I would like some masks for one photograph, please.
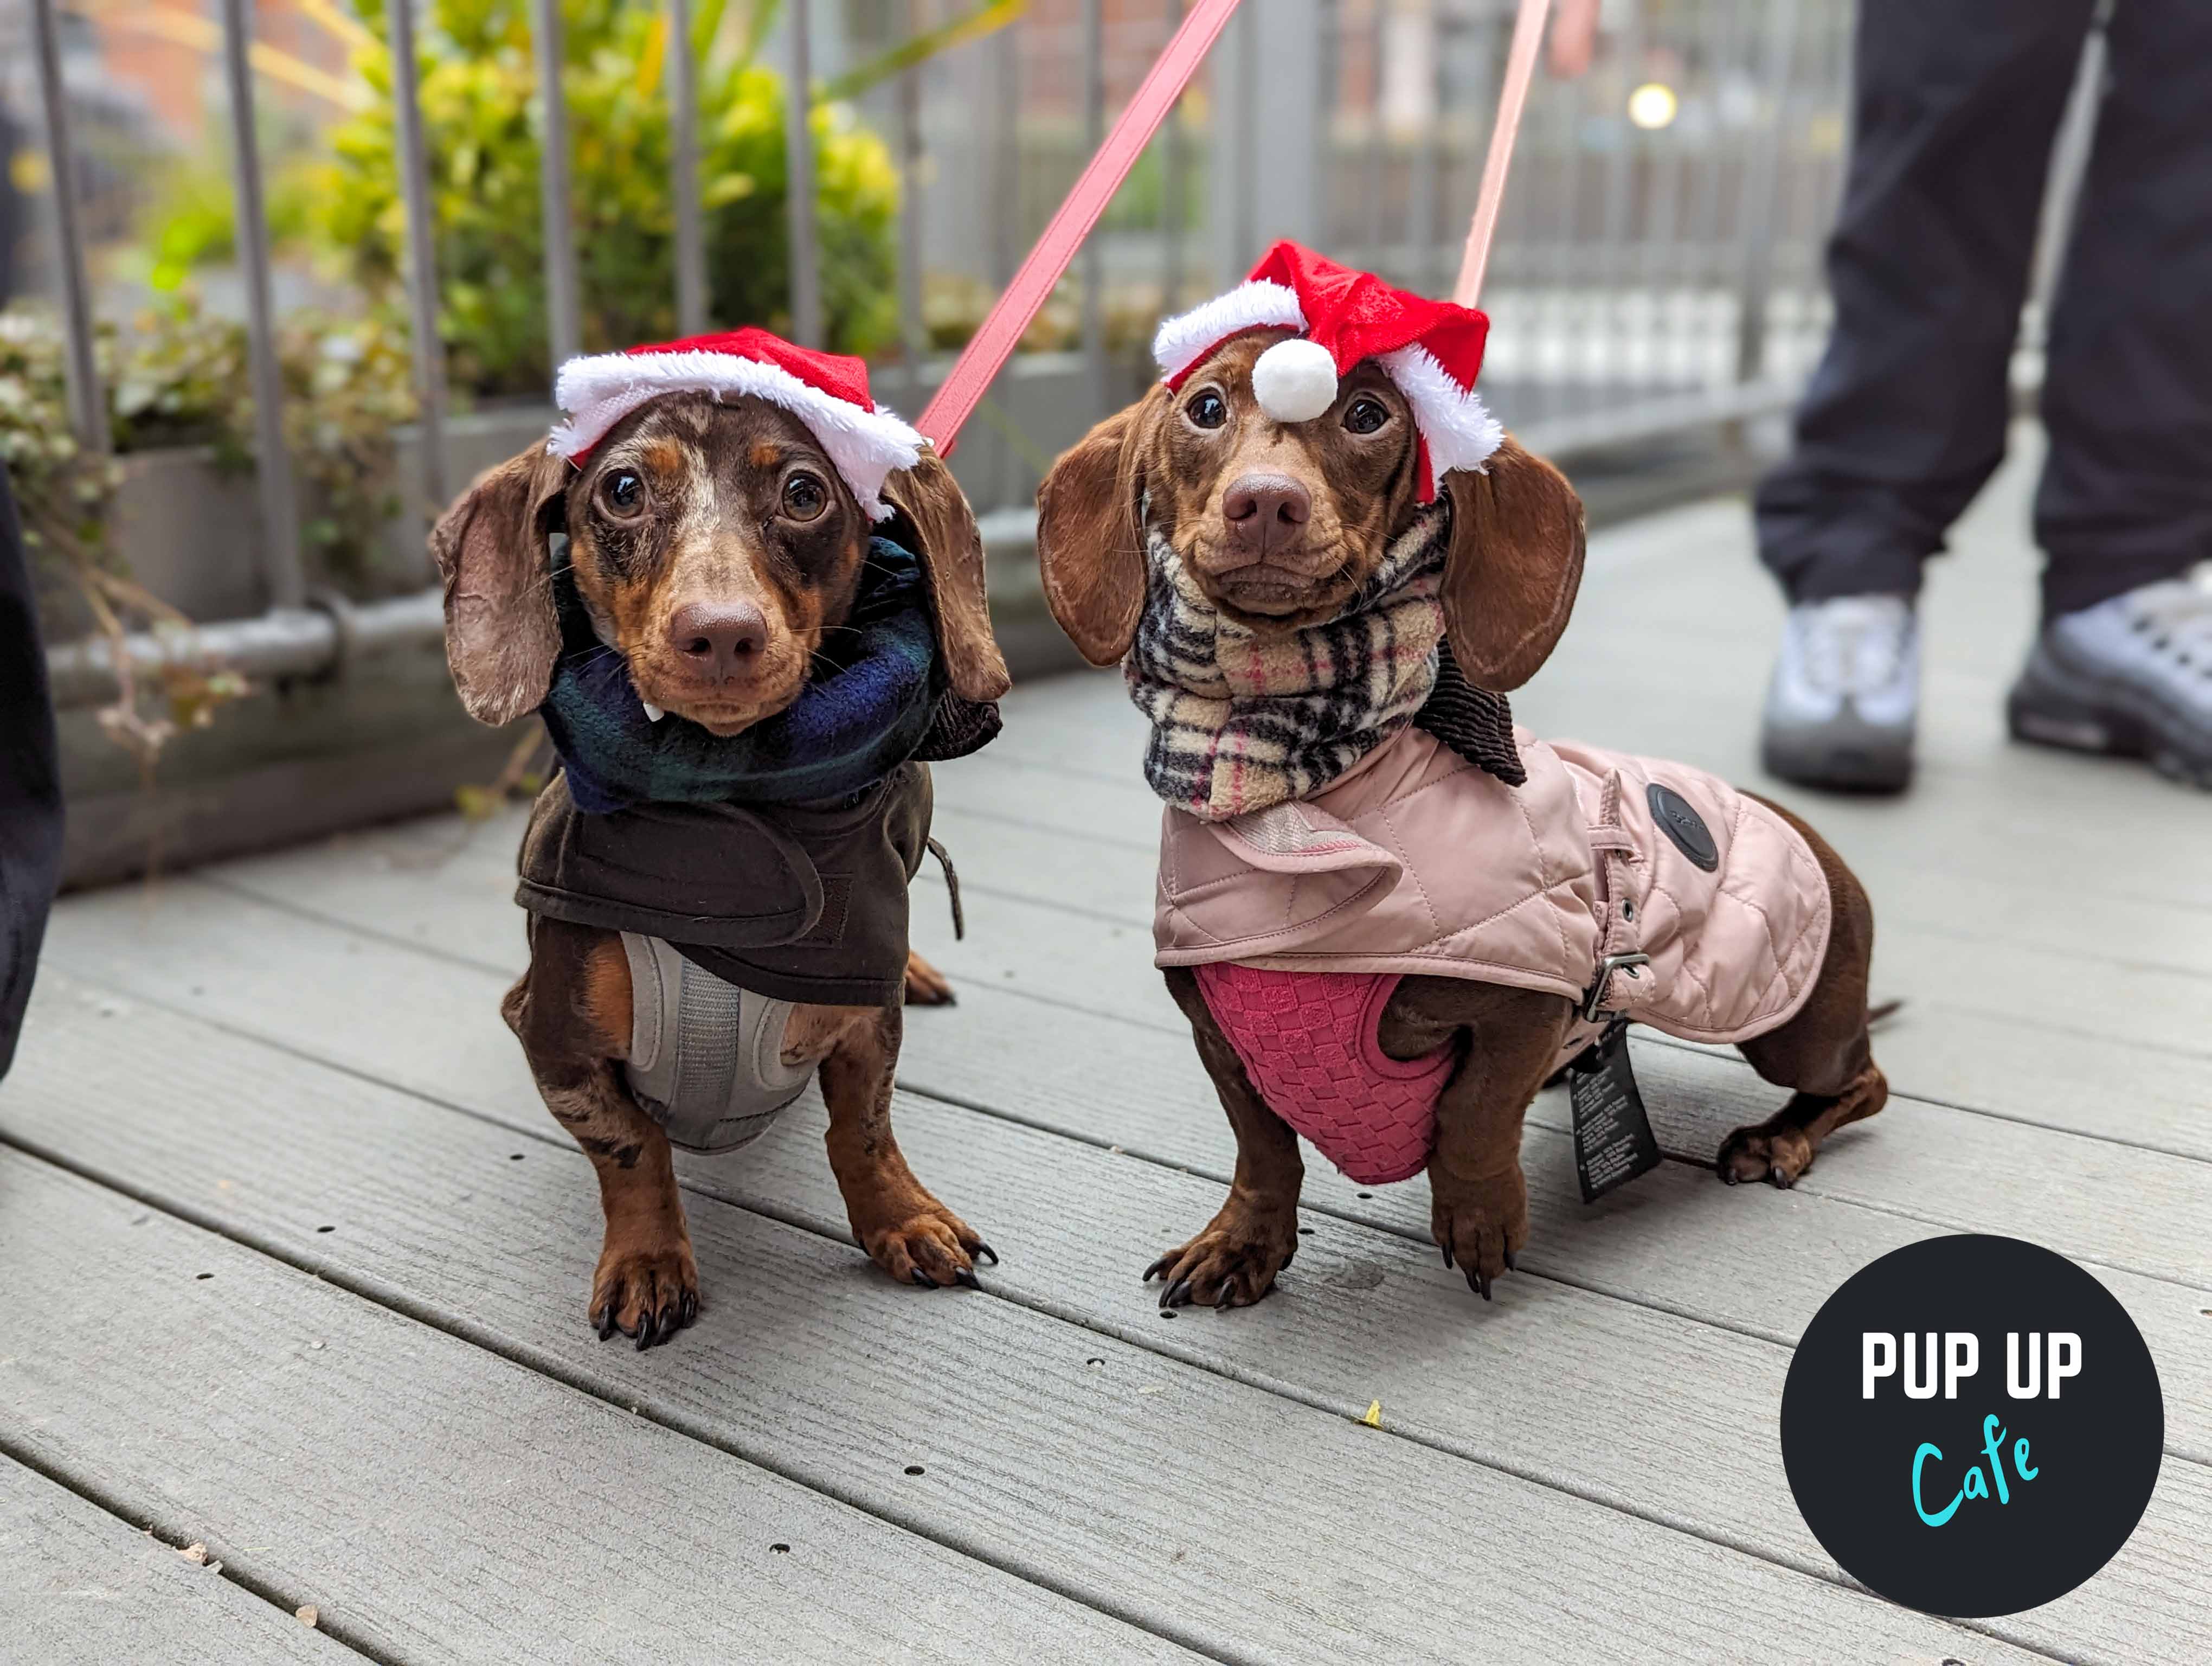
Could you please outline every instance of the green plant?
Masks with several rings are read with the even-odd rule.
[[[430,157],[442,296],[441,323],[455,385],[488,393],[538,392],[548,379],[538,172],[541,136],[527,4],[522,0],[434,0],[422,34],[421,103]],[[604,350],[673,334],[673,228],[664,10],[642,0],[564,0],[566,98],[572,144],[572,204],[586,347]],[[702,185],[713,314],[719,322],[788,325],[782,77],[753,61],[750,36],[721,46],[723,0],[706,0],[696,21]],[[833,345],[864,352],[895,335],[893,225],[899,185],[888,150],[837,105],[813,109],[824,307]],[[356,66],[379,99],[332,131],[329,157],[303,163],[319,242],[340,254],[349,276],[375,297],[396,294],[404,246],[382,0],[365,0],[363,10],[379,44],[359,53]]]
[[[108,536],[107,516],[122,471],[114,459],[86,452],[76,441],[69,421],[61,333],[45,316],[24,311],[0,312],[0,459],[12,483],[34,570],[49,593],[58,581],[71,583],[110,648],[118,684],[118,697],[98,714],[104,732],[134,754],[149,783],[163,745],[181,729],[206,727],[221,704],[246,692],[244,680],[222,666],[195,658],[166,661],[150,689],[142,687],[123,641],[134,626],[175,634],[190,626],[181,613],[133,581],[117,559]],[[131,415],[112,406],[111,421],[122,441],[182,417],[189,398],[173,399],[143,375],[130,385],[146,398]],[[135,359],[111,329],[102,329],[94,345],[103,386],[121,390],[125,365]],[[189,386],[205,362],[196,344],[174,356],[176,363],[191,367],[179,381]]]
[[[108,519],[122,467],[78,446],[68,417],[62,339],[57,323],[43,312],[0,311],[0,456],[21,510],[34,568],[47,594],[74,594],[111,642],[136,628],[187,631],[190,620],[134,581],[112,545]],[[288,446],[313,511],[303,529],[325,571],[340,581],[365,579],[371,543],[398,508],[392,428],[413,416],[404,337],[381,312],[349,319],[300,313],[287,320],[279,339]],[[187,299],[144,311],[126,331],[103,323],[95,338],[95,356],[117,454],[190,444],[211,447],[218,467],[251,469],[253,421],[245,329],[236,322],[210,317]],[[217,666],[191,660],[166,666],[153,689],[141,689],[126,671],[121,699],[101,714],[104,726],[150,767],[162,744],[180,728],[204,727],[223,702],[245,691],[243,681]]]

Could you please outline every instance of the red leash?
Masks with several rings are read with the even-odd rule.
[[[960,430],[1044,303],[1152,136],[1161,125],[1238,5],[1240,0],[1197,0],[1036,243],[915,423],[942,458],[951,455]]]

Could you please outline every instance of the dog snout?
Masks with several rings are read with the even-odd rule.
[[[731,603],[691,602],[678,609],[670,620],[669,641],[681,663],[692,673],[718,682],[749,676],[758,668],[769,640],[769,625],[762,608],[750,601]]]
[[[1311,495],[1304,485],[1285,474],[1256,473],[1240,477],[1224,491],[1222,506],[1231,553],[1242,562],[1265,562],[1297,544],[1312,514]]]

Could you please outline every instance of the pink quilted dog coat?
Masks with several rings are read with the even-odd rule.
[[[1406,1178],[1425,1163],[1449,1051],[1403,1064],[1380,1054],[1375,1028],[1397,976],[1455,976],[1555,993],[1583,1004],[1607,964],[1597,1018],[1577,1021],[1562,1059],[1582,1049],[1614,1013],[1700,1043],[1738,1042],[1780,1026],[1804,1004],[1823,962],[1832,917],[1826,883],[1806,841],[1778,815],[1707,773],[1682,764],[1516,735],[1528,781],[1514,788],[1468,763],[1423,730],[1407,727],[1315,797],[1216,822],[1165,808],[1155,921],[1157,964],[1203,968],[1200,986],[1263,1097],[1356,1181]]]

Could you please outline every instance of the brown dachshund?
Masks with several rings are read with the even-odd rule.
[[[1164,536],[1215,610],[1261,635],[1328,620],[1346,605],[1415,519],[1420,477],[1413,415],[1398,386],[1371,360],[1345,375],[1333,406],[1318,420],[1285,423],[1265,417],[1251,387],[1254,363],[1286,330],[1235,335],[1173,391],[1163,383],[1060,458],[1041,489],[1040,554],[1048,599],[1061,626],[1091,663],[1114,664],[1130,649],[1146,601],[1147,532]],[[1428,1163],[1434,1240],[1484,1295],[1525,1243],[1528,1211],[1519,1156],[1524,1111],[1556,1068],[1577,1018],[1577,1003],[1559,994],[1455,977],[1406,976],[1383,1009],[1377,1040],[1390,1060],[1413,1061],[1458,1038],[1465,1050],[1437,1104],[1437,1140]],[[1565,628],[1579,582],[1585,538],[1581,503],[1561,473],[1507,440],[1482,471],[1451,471],[1438,483],[1451,518],[1442,596],[1447,641],[1470,683],[1501,693],[1521,685],[1542,665]],[[1721,1178],[1793,1184],[1832,1129],[1880,1110],[1887,1088],[1869,1053],[1868,993],[1873,919],[1864,889],[1819,836],[1785,812],[1816,856],[1832,903],[1832,932],[1810,994],[1788,1022],[1740,1045],[1756,1071],[1793,1095],[1767,1122],[1732,1132],[1717,1156]],[[1261,1097],[1187,967],[1165,973],[1238,1139],[1230,1197],[1203,1231],[1155,1262],[1166,1304],[1246,1304],[1262,1297],[1294,1253],[1303,1165],[1297,1136]]]
[[[873,527],[811,431],[787,410],[754,397],[718,400],[694,391],[653,398],[599,441],[580,468],[537,445],[485,476],[447,513],[431,538],[445,584],[450,665],[466,707],[482,721],[503,724],[537,708],[547,696],[561,644],[549,565],[549,538],[565,532],[575,591],[605,645],[622,656],[642,702],[726,738],[787,709],[804,689],[826,635],[842,629],[854,605],[872,529],[920,556],[944,673],[954,692],[972,702],[994,701],[1008,684],[985,611],[981,541],[969,508],[944,465],[931,453],[883,484],[894,519]],[[548,1108],[592,1161],[599,1185],[605,1231],[586,1312],[603,1339],[619,1330],[643,1348],[690,1323],[699,1307],[698,1277],[665,1133],[635,1098],[623,1071],[633,1037],[633,971],[618,933],[530,913],[530,967],[501,1003]],[[890,1130],[890,1104],[902,1018],[896,994],[884,1005],[798,1004],[781,1037],[785,1067],[816,1067],[829,1112],[828,1154],[860,1244],[891,1278],[929,1287],[973,1283],[982,1239],[913,1176]],[[908,958],[904,999],[927,1004],[951,1000],[944,979],[917,956]],[[927,769],[921,770],[919,841],[927,833]]]

